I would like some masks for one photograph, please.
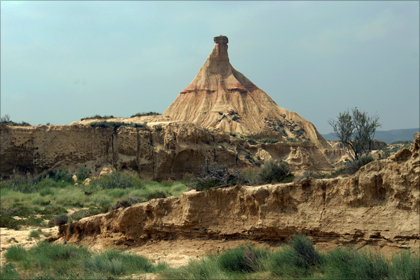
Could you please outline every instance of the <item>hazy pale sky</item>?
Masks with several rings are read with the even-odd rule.
[[[377,113],[383,126],[380,130],[419,127],[419,2],[363,1],[290,2],[284,1],[255,2],[197,1],[158,2],[58,1],[35,2],[1,1],[1,117],[8,113],[15,122],[26,121],[33,125],[44,124],[67,124],[95,114],[128,117],[139,112],[156,111],[162,113],[194,78],[214,47],[213,37],[222,34],[229,37],[229,54],[231,65],[269,95],[279,106],[297,113],[313,123],[321,133],[332,132],[327,120],[337,117],[339,112],[355,107],[373,114]]]

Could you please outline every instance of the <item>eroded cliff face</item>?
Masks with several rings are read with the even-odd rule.
[[[223,189],[215,189],[203,192],[190,191],[177,198],[157,199],[100,215],[85,218],[73,224],[72,229],[65,239],[71,242],[100,247],[112,245],[139,246],[150,240],[195,239],[232,239],[281,241],[298,232],[307,234],[315,243],[333,241],[338,244],[355,243],[402,247],[419,246],[419,205],[420,201],[419,184],[420,162],[419,155],[420,133],[417,133],[410,149],[403,149],[388,159],[374,161],[363,167],[354,175],[350,177],[318,180],[304,180],[287,184],[267,185],[256,187],[239,186]]]
[[[223,131],[248,135],[265,134],[267,130],[276,135],[272,138],[291,138],[303,141],[311,141],[319,148],[331,148],[318,132],[313,124],[294,112],[285,109],[279,106],[271,99],[269,95],[255,85],[246,77],[232,67],[229,60],[227,39],[223,41],[219,41],[215,39],[216,45],[204,64],[188,87],[181,91],[175,100],[166,110],[163,115],[175,120],[187,121],[208,128],[217,128]]]
[[[243,139],[233,137],[225,133],[206,129],[187,122],[150,122],[143,128],[122,127],[116,128],[94,128],[76,123],[68,126],[13,127],[0,124],[0,172],[2,177],[10,176],[14,170],[35,173],[39,173],[50,170],[65,169],[75,172],[82,166],[89,168],[96,177],[103,167],[113,167],[117,169],[131,169],[139,173],[144,179],[165,180],[170,178],[175,179],[181,179],[187,172],[198,176],[202,167],[213,162],[223,163],[229,167],[236,167],[240,168],[253,165],[245,156],[260,157],[262,161],[271,159],[288,161],[297,170],[330,170],[330,164],[318,148],[313,143],[289,143],[259,144],[251,145]]]

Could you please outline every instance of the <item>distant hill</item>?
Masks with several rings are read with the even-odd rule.
[[[397,141],[413,141],[414,139],[414,133],[419,132],[419,128],[415,128],[411,129],[397,129],[385,131],[376,131],[374,139],[378,140],[383,141],[387,143],[391,143]],[[322,135],[324,139],[328,141],[332,140],[334,141],[339,140],[335,137],[334,133],[330,133],[328,134],[324,134]]]

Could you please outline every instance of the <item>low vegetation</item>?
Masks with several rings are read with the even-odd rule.
[[[186,266],[178,268],[168,268],[161,273],[162,279],[420,279],[420,260],[418,255],[410,255],[409,251],[394,255],[390,260],[379,254],[368,250],[360,251],[350,248],[338,248],[324,253],[315,250],[312,242],[306,237],[302,235],[295,235],[293,240],[274,251],[269,249],[259,248],[249,245],[225,251],[219,255],[210,255],[202,259],[190,261]]]
[[[222,188],[242,184],[254,185],[281,182],[291,182],[294,177],[287,162],[283,162],[277,163],[273,161],[268,161],[260,168],[258,170],[254,169],[248,169],[240,170],[233,168],[228,168],[215,162],[203,167],[202,168],[201,176],[196,178],[192,184],[193,188],[198,191],[207,190],[213,188]],[[248,155],[247,160],[253,159]]]
[[[296,234],[292,240],[275,250],[247,245],[225,251],[219,254],[211,254],[197,260],[191,260],[186,266],[171,268],[163,263],[154,263],[144,257],[112,249],[106,250],[96,254],[82,246],[56,244],[45,242],[39,242],[32,248],[26,249],[19,245],[12,245],[4,254],[7,263],[1,267],[1,279],[125,279],[133,274],[137,277],[145,273],[154,273],[158,279],[362,279],[411,279],[416,280],[420,279],[420,259],[418,255],[405,251],[395,255],[391,258],[386,258],[373,249],[357,250],[351,247],[338,248],[325,252],[321,252],[315,249],[311,240],[304,235]]]
[[[161,113],[155,112],[149,111],[151,112],[142,112],[135,114],[131,116],[130,117],[130,118],[137,117],[146,116],[157,115],[161,115]]]
[[[88,124],[88,126],[96,128],[109,128],[111,127],[115,129],[115,130],[120,127],[128,127],[141,128],[145,128],[146,126],[145,124],[135,123],[115,122],[101,121],[99,122],[92,122]]]
[[[103,279],[117,279],[134,273],[138,274],[151,273],[155,273],[161,271],[166,267],[164,263],[154,264],[144,257],[110,249],[96,254],[81,246],[54,244],[46,242],[41,242],[28,250],[19,245],[12,246],[5,252],[4,256],[8,263],[2,267],[1,275],[1,279]]]
[[[12,126],[31,126],[30,124],[24,121],[20,122],[15,122],[11,120],[10,115],[7,114],[2,117],[0,117],[0,124],[2,124]]]
[[[80,168],[78,174],[79,185],[75,186],[68,170],[60,170],[35,177],[30,174],[13,174],[9,180],[0,182],[1,205],[0,210],[0,226],[14,229],[18,229],[22,226],[50,227],[60,225],[61,221],[69,218],[73,221],[89,216],[107,212],[115,209],[128,207],[134,204],[147,201],[156,198],[163,198],[171,196],[178,196],[189,189],[183,182],[165,182],[143,181],[137,175],[120,172],[115,172],[97,179],[92,179],[89,185],[80,184],[88,173],[86,168]],[[73,209],[75,212],[67,217],[68,209]]]
[[[81,121],[85,120],[94,119],[107,119],[114,118],[114,116],[113,115],[109,115],[101,116],[97,114],[98,115],[96,115],[89,117],[82,118]]]

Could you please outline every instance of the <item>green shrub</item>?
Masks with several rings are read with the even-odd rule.
[[[390,274],[390,279],[401,279],[420,280],[420,257],[418,252],[412,256],[410,255],[410,251],[405,251],[395,255],[392,259],[392,264]]]
[[[362,252],[361,253],[355,250],[338,248],[329,252],[325,257],[325,279],[387,279],[391,276],[389,263],[381,255],[377,254]],[[400,278],[399,274],[398,279],[408,279],[406,278]]]
[[[346,169],[348,174],[353,174],[357,172],[361,167],[375,160],[374,159],[372,156],[368,155],[363,155],[357,160],[355,160],[346,164]]]
[[[301,278],[311,275],[316,267],[321,265],[321,257],[315,250],[311,241],[307,237],[300,235],[294,235],[294,239],[288,243],[287,247],[274,253],[271,258],[268,265],[269,269],[273,275],[284,277]]]
[[[246,140],[249,144],[253,145],[257,144],[257,141],[253,139],[247,138]]]
[[[156,115],[161,115],[161,113],[155,112],[149,111],[151,112],[143,112],[135,114],[131,116],[130,117],[130,118],[137,117],[145,116]]]
[[[248,245],[226,251],[221,254],[218,258],[218,264],[222,270],[230,272],[247,273],[254,272],[260,269],[261,263],[268,255],[266,251],[262,249],[258,249],[253,246]]]
[[[119,172],[115,172],[110,174],[91,181],[90,186],[95,189],[126,189],[130,188],[137,189],[144,189],[144,185],[142,181],[136,176],[126,173]]]
[[[69,220],[69,216],[66,214],[61,214],[56,216],[51,219],[49,223],[50,225],[61,226],[67,224]]]
[[[17,230],[20,228],[19,221],[15,219],[10,215],[4,215],[3,212],[0,216],[0,227],[5,227],[9,229],[13,229]]]
[[[195,189],[198,191],[207,190],[211,188],[222,187],[226,187],[233,186],[237,184],[244,184],[248,183],[239,170],[235,169],[229,169],[225,166],[214,162],[206,166],[202,167],[201,177],[196,178],[193,187]]]
[[[116,131],[117,128],[122,127],[144,128],[147,126],[145,124],[133,123],[117,122],[113,122],[101,121],[99,122],[92,122],[87,125],[94,128],[108,128],[112,127]]]
[[[45,189],[40,190],[39,194],[42,196],[50,195],[54,195],[54,191],[49,188],[45,188]]]
[[[32,126],[28,123],[23,121],[19,123],[15,122],[13,122],[8,114],[6,114],[6,115],[0,118],[0,124],[3,124],[11,126]]]
[[[101,116],[97,114],[97,115],[90,117],[86,117],[81,119],[81,121],[91,119],[105,119],[114,118],[114,116],[112,115],[106,116],[108,115],[102,116]]]
[[[167,194],[162,190],[154,190],[150,192],[145,195],[146,200],[149,200],[157,198],[166,198],[167,196]]]
[[[29,234],[29,238],[30,237],[38,239],[40,238],[40,233],[41,235],[42,231],[41,229],[36,229],[38,230],[31,230]]]
[[[86,167],[80,167],[77,172],[76,175],[78,179],[78,180],[82,181],[88,178],[90,174],[90,170]]]
[[[13,263],[6,263],[2,268],[0,274],[1,272],[1,279],[11,279],[9,280],[17,279],[21,279],[21,278],[15,267]]]
[[[259,178],[260,176],[262,182],[266,183],[279,182],[289,182],[293,179],[294,175],[292,174],[290,170],[289,165],[287,162],[280,162],[278,165],[275,161],[271,160],[271,161],[266,162],[260,170],[259,174]]]
[[[135,255],[127,254],[114,250],[108,250],[102,253],[85,260],[83,263],[86,270],[99,273],[103,273],[106,275],[110,274],[114,276],[118,276],[130,273],[137,272],[148,272],[152,271],[153,266],[150,261],[143,257]]]
[[[266,143],[276,143],[280,140],[276,139],[261,139],[256,141],[259,141],[257,142]]]
[[[11,245],[4,254],[4,258],[5,257],[7,261],[21,261],[27,258],[28,256],[28,254],[25,248],[20,245]]]
[[[305,236],[299,234],[295,234],[293,240],[289,244],[296,254],[295,265],[307,268],[320,264],[321,260],[320,255],[316,252],[312,241]]]
[[[70,216],[73,221],[77,221],[85,217],[89,217],[91,215],[89,210],[83,209],[81,210],[79,210],[70,215]]]

